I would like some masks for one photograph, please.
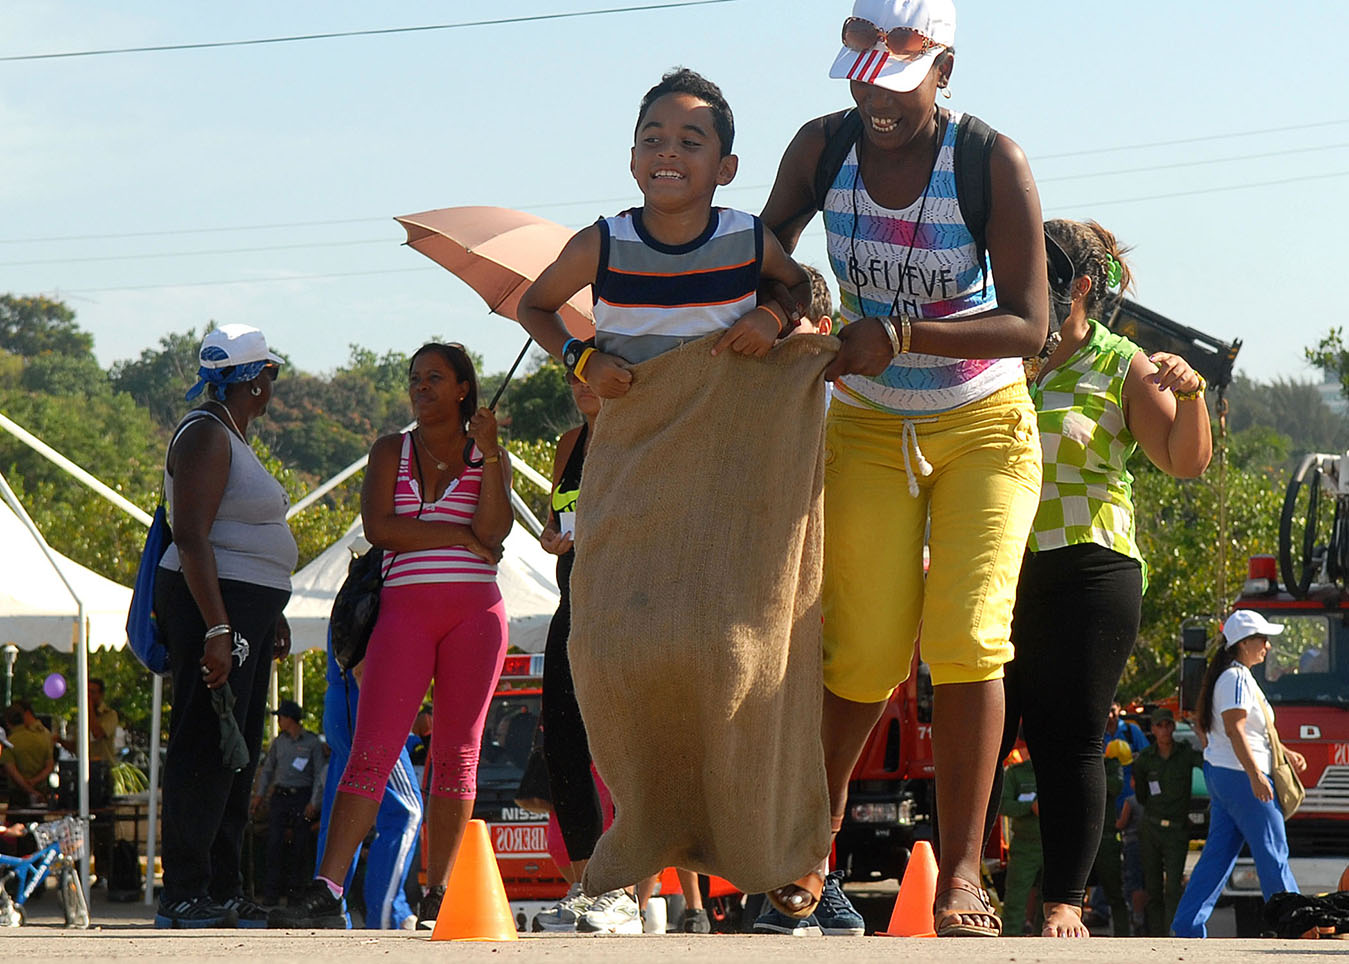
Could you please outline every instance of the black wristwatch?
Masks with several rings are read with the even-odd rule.
[[[567,371],[574,374],[576,366],[587,348],[594,347],[593,340],[586,341],[573,337],[565,342],[562,351],[562,361]]]

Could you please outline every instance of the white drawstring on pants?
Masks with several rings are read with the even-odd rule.
[[[919,496],[919,486],[913,470],[909,450],[911,445],[914,455],[913,464],[916,464],[919,474],[924,477],[931,476],[933,468],[923,455],[919,444],[916,425],[922,423],[937,422],[935,418],[927,419],[906,419],[902,422],[900,443],[903,454],[909,494],[915,498]]]

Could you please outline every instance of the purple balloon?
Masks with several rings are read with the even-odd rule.
[[[47,697],[54,700],[60,698],[65,694],[67,687],[66,682],[62,674],[53,672],[45,678],[43,685],[43,690]]]

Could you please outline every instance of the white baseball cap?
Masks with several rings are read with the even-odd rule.
[[[1284,632],[1285,625],[1270,622],[1257,612],[1250,610],[1237,610],[1229,616],[1223,625],[1222,630],[1228,649],[1241,641],[1254,635],[1275,636]]]
[[[865,21],[884,31],[902,29],[916,32],[929,42],[921,53],[914,57],[896,56],[879,34],[873,48],[860,50],[844,45],[829,72],[830,78],[856,80],[899,92],[909,92],[920,85],[940,53],[954,45],[956,20],[953,0],[855,0],[850,18]]]
[[[258,328],[242,324],[226,324],[207,334],[202,342],[199,353],[199,363],[202,368],[217,369],[259,362],[269,362],[279,365],[284,364],[283,360],[269,350],[265,337]]]

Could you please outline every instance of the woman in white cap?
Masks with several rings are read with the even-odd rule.
[[[1039,197],[1028,162],[1018,146],[968,115],[938,107],[935,96],[949,86],[954,60],[955,12],[952,0],[857,0],[842,27],[843,45],[829,76],[848,80],[856,109],[807,121],[788,147],[762,217],[790,253],[817,211],[823,211],[830,260],[840,286],[842,349],[824,377],[835,381],[826,437],[823,738],[834,828],[841,824],[851,772],[893,689],[909,675],[919,623],[935,689],[932,749],[939,780],[940,863],[934,912],[938,935],[998,936],[1002,927],[980,882],[984,805],[989,795],[1003,722],[1002,666],[1011,659],[1010,625],[1019,566],[1041,489],[1040,450],[1020,358],[1039,352],[1047,333],[1049,310]],[[815,917],[827,933],[841,917],[861,921],[824,868],[769,895],[779,919]],[[930,568],[924,578],[923,547],[930,518]]]
[[[243,895],[240,854],[254,772],[258,762],[271,660],[289,653],[290,631],[282,612],[289,597],[298,550],[286,521],[288,494],[257,458],[247,441],[248,427],[267,410],[282,360],[269,350],[262,331],[231,323],[206,334],[200,347],[198,381],[187,394],[189,401],[206,391],[206,400],[182,419],[168,447],[164,483],[174,540],[162,558],[155,585],[155,613],[169,653],[173,685],[173,712],[163,780],[163,886],[155,922],[160,927],[266,926],[266,912]],[[225,766],[221,750],[221,724],[210,693],[227,687],[233,699],[233,712],[248,749],[248,762],[237,772]]]
[[[1210,821],[1207,840],[1173,917],[1172,934],[1178,937],[1206,937],[1206,924],[1245,842],[1255,862],[1264,900],[1279,892],[1298,892],[1298,887],[1288,863],[1288,848],[1283,817],[1271,783],[1272,749],[1266,720],[1274,721],[1274,714],[1249,669],[1264,661],[1269,649],[1269,637],[1283,633],[1284,625],[1271,623],[1255,611],[1237,610],[1224,623],[1220,647],[1207,668],[1196,709],[1196,726],[1205,738],[1204,772],[1210,795]],[[1284,750],[1295,769],[1306,770],[1306,759],[1294,750]]]

